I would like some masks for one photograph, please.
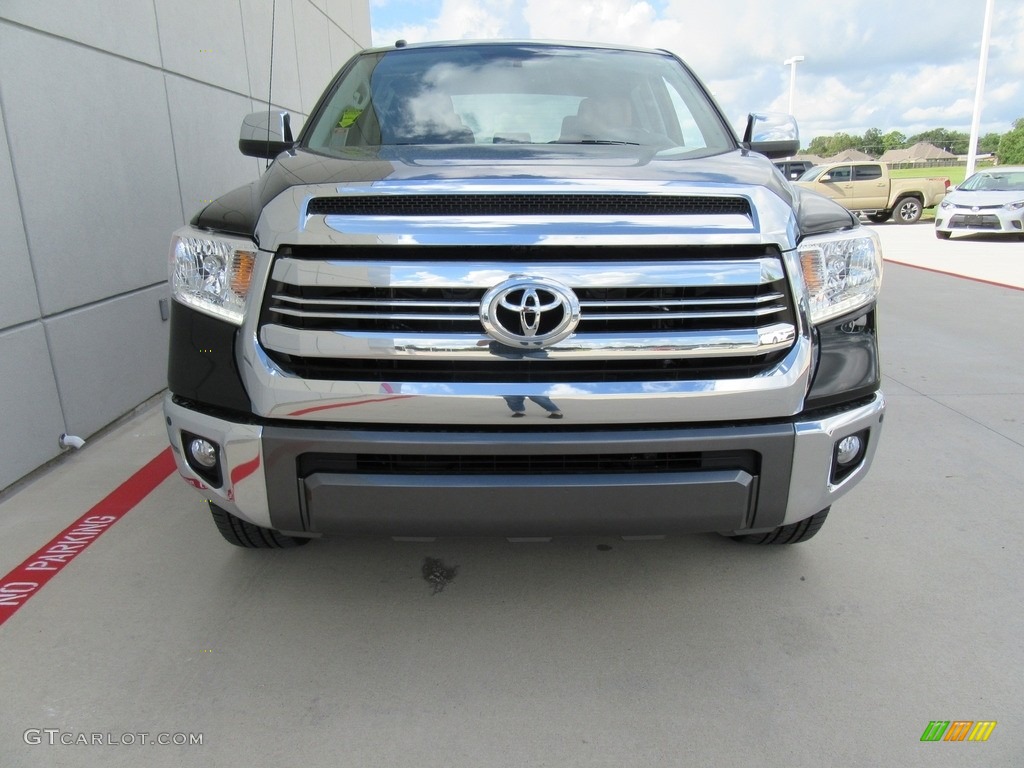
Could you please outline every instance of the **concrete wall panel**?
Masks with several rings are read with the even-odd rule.
[[[0,25],[0,79],[3,83],[4,114],[44,316],[156,282],[164,276],[167,234],[183,221],[163,80],[161,72],[32,32]]]
[[[213,87],[168,74],[166,80],[171,123],[179,168],[182,206],[186,221],[211,200],[237,187],[255,180],[258,176],[258,166],[252,159],[242,155],[238,149],[238,136],[243,117],[253,110],[250,98],[225,93]]]
[[[155,66],[160,66],[160,52],[154,8],[151,2],[116,0],[44,0],[4,0],[0,9],[3,16],[24,25]]]
[[[0,108],[0,272],[4,285],[0,310],[0,329],[38,318],[40,314],[34,278],[32,272],[11,159],[4,129],[4,115]]]
[[[45,321],[61,403],[69,431],[85,438],[120,417],[126,410],[154,395],[166,387],[166,365],[168,342],[168,323],[161,320],[158,301],[169,296],[165,284],[70,312]]]
[[[237,153],[238,130],[243,115],[266,107],[267,100],[291,112],[297,132],[324,86],[352,51],[371,42],[367,0],[276,0],[276,13],[262,0],[0,0],[0,360],[0,490],[58,454],[57,438],[62,430],[88,437],[166,387],[167,324],[160,319],[158,299],[167,296],[166,263],[170,234],[210,199],[258,177],[266,163]],[[273,29],[273,95],[269,96],[272,25]]]
[[[333,74],[329,33],[330,23],[322,12],[305,0],[294,0],[293,9],[300,76],[300,87],[303,113],[310,114],[329,80]],[[302,45],[297,44],[301,35]]]
[[[351,33],[361,48],[371,47],[371,30],[370,7],[369,3],[358,0],[347,0],[352,15],[345,28],[351,30]],[[387,41],[388,45],[395,41]]]
[[[273,87],[270,96],[275,104],[294,112],[302,112],[296,46],[296,37],[292,11],[292,0],[278,0],[276,4],[276,18],[272,24],[265,0],[241,0],[251,94],[258,108],[266,106],[269,91],[271,63],[270,59],[272,32],[273,36]]]
[[[360,42],[359,31],[354,29],[353,22],[354,13],[353,8],[353,0],[326,0],[327,14],[333,23],[343,30],[347,30],[347,34],[355,38],[357,46],[361,49],[370,46],[369,33],[369,19],[367,16],[366,38],[365,42]]]
[[[351,36],[345,33],[343,29],[332,23],[329,27],[329,33],[331,49],[332,74],[340,70],[353,55],[363,48],[353,40]]]
[[[238,0],[204,0],[201,7],[179,0],[154,0],[155,4],[164,68],[242,94],[248,94],[250,89],[240,6]]]
[[[0,358],[6,362],[0,367],[0,479],[0,489],[6,487],[37,467],[53,458],[59,453],[58,436],[65,431],[53,372],[47,350],[43,327],[40,323],[33,323],[0,334]]]

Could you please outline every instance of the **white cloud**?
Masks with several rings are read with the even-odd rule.
[[[477,38],[489,39],[510,35],[512,26],[506,12],[508,4],[497,0],[445,0],[436,24],[454,39]]]
[[[439,40],[486,39],[515,36],[518,25],[516,21],[517,14],[510,13],[515,7],[501,0],[443,0],[435,16],[417,16],[417,23],[383,26],[372,31],[375,45],[388,45],[398,39],[404,39],[411,43]],[[393,7],[387,18],[395,16]]]
[[[373,44],[379,46],[390,45],[399,40],[405,40],[409,42],[415,42],[436,39],[430,32],[430,28],[423,25],[406,25],[380,29],[373,32]]]
[[[525,0],[523,16],[528,25],[531,37],[625,44],[641,47],[664,48],[681,33],[679,22],[671,18],[659,18],[653,6],[643,1],[621,0]]]
[[[414,42],[443,39],[513,37],[579,40],[665,48],[685,59],[709,86],[734,126],[752,109],[787,109],[789,68],[781,62],[797,53],[807,57],[798,67],[795,110],[805,142],[821,133],[861,133],[869,127],[913,133],[928,128],[968,129],[975,89],[984,5],[978,0],[932,0],[927,5],[891,4],[862,11],[847,4],[804,0],[589,0],[434,0],[372,0],[375,44],[389,44],[399,37]],[[1002,0],[996,6],[987,79],[983,130],[1007,131],[1013,120],[1024,115],[1020,84],[1024,79],[1024,5]]]
[[[970,122],[973,112],[973,99],[958,99],[952,105],[925,108],[919,107],[914,107],[905,111],[902,116],[905,121],[912,124],[929,124],[934,125],[947,124],[951,121],[961,122],[965,120]]]

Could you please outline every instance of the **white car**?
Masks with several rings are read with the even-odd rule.
[[[948,194],[936,209],[935,232],[937,239],[948,239],[954,232],[968,234],[1010,234],[1024,240],[1024,166],[1003,166],[985,169],[974,174]]]

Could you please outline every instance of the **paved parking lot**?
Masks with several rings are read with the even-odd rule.
[[[883,236],[886,259],[892,263],[916,266],[941,273],[963,276],[976,280],[1024,288],[1024,244],[1015,238],[1001,235],[955,235],[949,241],[940,241],[934,238],[934,226],[930,221],[911,226],[899,225],[891,221],[880,225],[870,225]]]
[[[1024,629],[1020,484],[1024,457],[1024,291],[890,263],[880,310],[889,413],[872,476],[839,503],[815,540],[789,548],[748,548],[712,535],[632,542],[586,538],[535,544],[457,540],[428,543],[325,540],[291,551],[253,552],[234,549],[220,539],[195,493],[158,464],[148,475],[157,485],[0,626],[0,767],[17,766],[691,766],[1021,766],[1024,762]],[[0,505],[0,575],[8,573],[96,505],[96,518],[112,510],[107,495],[164,450],[166,437],[158,409],[149,408],[4,499]],[[877,227],[893,259],[931,253],[953,272],[978,260],[950,256],[956,248],[998,250],[1024,262],[1024,245],[934,240],[930,225]],[[987,743],[920,742],[926,726],[933,721],[997,721]],[[457,569],[448,587],[435,594],[421,571],[426,557]]]

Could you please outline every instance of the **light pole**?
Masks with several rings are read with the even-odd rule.
[[[788,111],[791,116],[793,113],[793,108],[795,88],[796,68],[797,63],[805,61],[804,55],[797,55],[784,60],[784,65],[789,65],[791,68],[790,75],[789,102]]]
[[[987,64],[994,0],[987,0],[983,26],[979,64],[979,68],[968,149],[968,157],[965,172],[967,178],[975,172],[977,145],[979,138],[983,95],[987,68]]]

